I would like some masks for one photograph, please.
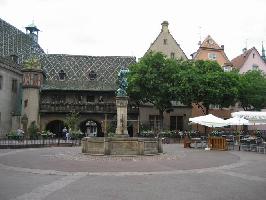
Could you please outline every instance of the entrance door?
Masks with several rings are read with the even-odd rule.
[[[60,120],[56,120],[49,122],[46,126],[46,130],[48,130],[54,134],[56,134],[57,137],[64,137],[62,133],[62,131],[64,127],[64,122]]]

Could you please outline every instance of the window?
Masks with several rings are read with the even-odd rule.
[[[58,74],[59,76],[59,80],[65,80],[66,73],[62,70],[60,70]]]
[[[255,58],[255,53],[253,53],[253,58]]]
[[[0,75],[0,91],[2,89],[3,85],[3,77],[4,76]]]
[[[212,109],[220,109],[220,105],[214,104],[210,104],[209,108]]]
[[[98,77],[97,76],[96,72],[92,70],[91,72],[90,70],[89,76],[90,80],[94,80]]]
[[[217,55],[214,53],[208,53],[208,58],[211,60],[216,60],[217,59]]]
[[[225,72],[229,72],[233,69],[232,68],[231,66],[225,66],[223,67],[224,71]]]
[[[17,91],[17,80],[16,79],[12,79],[12,92],[16,93]]]
[[[167,39],[164,39],[163,42],[164,45],[168,44],[167,43]]]
[[[175,53],[173,52],[171,52],[171,59],[174,59],[175,57]]]
[[[159,130],[160,128],[160,120],[159,115],[149,115],[149,118],[150,130]]]
[[[25,109],[28,105],[28,100],[24,100],[24,107]]]
[[[183,116],[170,116],[170,130],[181,130],[182,132],[183,128]]]
[[[87,95],[86,99],[88,103],[89,102],[94,102],[95,101],[95,97],[91,95]]]
[[[259,69],[258,66],[259,65],[253,64],[252,66],[252,70],[258,70]]]

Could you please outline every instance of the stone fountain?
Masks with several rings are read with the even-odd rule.
[[[162,144],[160,139],[154,138],[149,138],[129,137],[127,129],[127,113],[128,97],[126,92],[127,86],[127,81],[126,76],[129,71],[128,69],[124,69],[122,68],[119,72],[118,77],[119,83],[119,87],[117,91],[116,101],[117,113],[117,124],[116,131],[114,137],[86,137],[82,139],[82,152],[91,155],[153,155],[157,154],[162,153]]]

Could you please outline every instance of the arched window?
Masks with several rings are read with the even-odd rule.
[[[59,74],[59,80],[65,80],[66,74],[64,71],[65,70],[60,70],[58,74]]]
[[[98,77],[97,76],[96,72],[92,70],[92,71],[89,72],[89,76],[90,80],[94,80]]]

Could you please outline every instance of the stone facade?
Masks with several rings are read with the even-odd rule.
[[[19,119],[15,119],[17,115],[20,115],[20,108],[18,105],[20,102],[21,90],[22,74],[20,70],[20,66],[10,58],[4,58],[0,57],[0,137],[4,137],[6,133],[8,133],[12,128],[12,120],[13,122],[13,129],[15,129],[19,128],[19,123],[20,125]]]

